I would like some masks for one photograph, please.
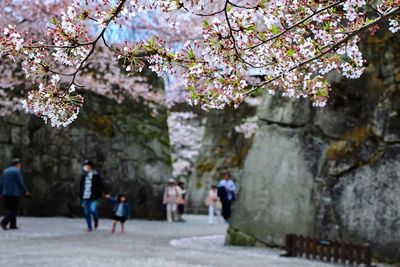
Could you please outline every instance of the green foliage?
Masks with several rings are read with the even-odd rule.
[[[273,24],[270,30],[272,34],[273,33],[275,35],[279,34],[281,32],[279,28],[274,24],[274,26]]]

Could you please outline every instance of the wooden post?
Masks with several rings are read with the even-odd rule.
[[[362,247],[358,245],[356,247],[355,257],[355,261],[357,265],[361,264],[362,262]]]
[[[332,252],[332,244],[330,244],[326,246],[326,255],[325,253],[326,257],[326,260],[329,262],[331,262]]]
[[[306,259],[310,259],[311,245],[311,238],[307,236],[305,240],[305,255]]]
[[[351,243],[349,243],[348,246],[348,251],[347,256],[349,264],[349,265],[353,265],[354,261],[354,245]]]
[[[318,243],[318,247],[319,259],[322,261],[324,261],[325,251],[325,246],[319,242]]]
[[[317,243],[315,239],[312,239],[311,242],[311,250],[312,258],[315,259],[316,259],[317,253],[318,253],[317,248]]]
[[[304,248],[305,246],[304,245],[305,239],[301,234],[298,238],[298,249],[297,253],[299,257],[302,257],[305,249]]]
[[[346,243],[342,243],[341,246],[340,258],[342,263],[342,264],[346,264],[347,254],[347,245]]]
[[[333,257],[334,263],[337,263],[339,259],[339,254],[340,250],[339,252],[340,247],[338,242],[336,240],[333,244]]]
[[[294,244],[293,243],[293,236],[295,235],[291,234],[287,234],[285,238],[285,245],[286,255],[284,256],[292,257],[294,256],[293,251]]]
[[[372,257],[370,245],[366,243],[365,245],[364,243],[363,249],[364,263],[366,267],[371,267],[372,259]]]
[[[293,235],[293,242],[292,240],[293,247],[292,252],[294,257],[296,257],[298,254],[298,239],[297,235]]]

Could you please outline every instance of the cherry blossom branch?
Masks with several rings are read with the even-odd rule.
[[[310,15],[299,21],[291,26],[287,28],[283,31],[253,46],[247,48],[248,50],[252,50],[262,45],[280,37],[292,30],[303,24],[315,16],[329,9],[339,5],[340,4],[344,2],[344,0],[340,0],[340,1],[334,3],[323,8],[313,12],[314,13]]]
[[[348,33],[346,37],[340,41],[331,46],[327,50],[321,49],[325,51],[316,56],[308,59],[291,68],[288,69],[287,72],[290,72],[317,60],[332,52],[336,51],[338,49],[344,44],[349,42],[353,37],[366,30],[380,23],[385,20],[389,19],[390,17],[398,15],[400,12],[400,8],[396,8],[386,14],[381,16],[380,19],[370,23],[350,33]],[[283,73],[282,75],[278,75],[268,80],[253,86],[261,87],[271,83],[285,75]],[[257,90],[257,88],[253,88],[244,93],[245,96]]]
[[[183,81],[193,104],[200,103],[203,109],[222,108],[229,104],[239,105],[245,95],[253,92],[256,88],[248,89],[249,84],[259,88],[271,84],[285,97],[310,97],[313,105],[321,107],[325,105],[331,89],[325,74],[335,71],[348,78],[359,78],[363,72],[365,62],[358,46],[359,34],[368,29],[372,34],[379,29],[378,23],[388,20],[390,32],[400,32],[399,0],[365,2],[360,0],[296,1],[281,1],[250,0],[246,3],[225,0],[219,3],[214,0],[193,0],[181,2],[173,0],[127,0],[111,4],[107,1],[74,1],[61,16],[61,20],[53,19],[54,28],[47,29],[53,45],[37,42],[33,36],[26,41],[27,35],[19,33],[13,26],[8,26],[0,38],[0,54],[23,59],[23,69],[36,80],[40,82],[38,92],[31,95],[28,106],[36,108],[39,115],[52,119],[56,125],[68,123],[77,115],[81,101],[73,99],[77,76],[94,55],[100,40],[104,43],[105,50],[116,56],[120,65],[129,76],[134,76],[146,66],[162,77],[167,73],[175,75]],[[137,42],[118,48],[106,41],[105,33],[112,21],[122,28],[126,24],[133,26],[130,18],[139,16],[142,10],[155,13],[156,26],[139,23],[138,27],[147,35],[155,34],[157,38]],[[47,62],[52,62],[77,69],[71,72],[52,70]],[[89,23],[101,25],[101,32],[91,37]],[[69,77],[68,92],[59,85],[60,75]],[[265,81],[257,82],[251,77],[252,72],[264,77]],[[275,89],[268,89],[269,93],[275,93]],[[176,16],[168,15],[175,12]],[[200,23],[200,18],[206,18]],[[64,103],[77,103],[68,105]]]

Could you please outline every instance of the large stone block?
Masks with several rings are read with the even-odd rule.
[[[375,109],[378,104],[379,98],[379,93],[374,86],[374,82],[371,77],[367,75],[363,75],[360,79],[341,81],[332,85],[332,91],[326,107],[321,109],[316,109],[315,123],[322,131],[326,135],[333,138],[341,138],[346,133],[356,128],[362,127],[369,124],[374,116]]]
[[[263,98],[258,110],[257,116],[262,120],[283,124],[287,124],[296,126],[300,126],[305,124],[310,121],[312,115],[312,111],[310,103],[308,99],[300,98],[302,99],[285,98],[278,96],[273,96],[266,94]]]
[[[255,136],[255,140],[246,160],[243,175],[241,179],[238,203],[233,216],[232,227],[241,231],[271,245],[283,245],[285,234],[290,233],[295,233],[307,235],[312,235],[314,230],[314,219],[316,208],[312,196],[314,177],[311,161],[303,152],[304,141],[300,138],[303,134],[301,129],[284,128],[273,125],[261,127]],[[312,160],[319,159],[320,149],[316,149]]]
[[[338,217],[339,233],[342,239],[360,242],[369,242],[374,245],[377,257],[384,255],[385,259],[400,260],[400,252],[397,245],[400,236],[400,220],[400,211],[398,207],[400,206],[400,144],[387,147],[381,159],[371,164],[359,168],[340,177],[339,183],[334,187],[334,205]]]
[[[29,133],[27,128],[25,127],[24,127],[15,126],[11,128],[11,141],[13,145],[28,145],[30,142]]]
[[[3,143],[7,144],[11,142],[11,129],[10,125],[9,125],[5,123],[0,123],[0,143]]]

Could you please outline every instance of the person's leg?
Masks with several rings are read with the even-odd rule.
[[[5,214],[5,215],[1,222],[1,225],[4,230],[6,230],[8,225],[10,222],[10,215],[11,217],[10,210],[10,200],[9,196],[4,196],[3,199]]]
[[[182,215],[184,214],[184,204],[179,204],[177,207],[178,211],[177,212],[179,221],[183,221]]]
[[[179,221],[181,221],[182,217],[183,216],[181,216],[183,212],[181,212],[182,208],[183,205],[179,204],[178,206],[177,204],[176,220]]]
[[[172,214],[172,204],[168,203],[167,203],[166,207],[167,215],[167,220],[168,222],[172,222],[173,221]]]
[[[208,210],[209,218],[209,224],[213,224],[214,222],[214,207],[210,205],[209,206]]]
[[[84,199],[83,201],[83,205],[85,218],[87,223],[88,231],[91,231],[92,229],[92,223],[90,207],[90,200],[88,199]]]
[[[181,216],[184,212],[184,204],[179,204],[178,207],[178,212]]]
[[[222,217],[226,220],[228,219],[227,212],[228,209],[227,205],[227,201],[223,201],[221,202],[222,206],[222,210],[221,214],[222,212]]]
[[[11,197],[10,214],[10,229],[17,229],[17,215],[20,203],[20,197]]]
[[[99,224],[99,218],[97,210],[97,201],[95,200],[91,200],[90,203],[90,213],[92,214],[94,221],[94,228],[97,229]]]
[[[177,221],[178,220],[177,215],[177,204],[171,204],[172,206],[172,213],[171,211],[172,219],[173,221]]]
[[[227,201],[227,209],[226,214],[228,222],[231,216],[231,213],[232,201]]]
[[[127,217],[123,217],[120,219],[121,227],[121,233],[125,233],[125,229],[124,225],[127,219]]]
[[[231,215],[231,208],[232,202],[228,200],[229,201],[224,202],[222,206],[222,215],[225,221],[225,222],[229,224]]]
[[[20,198],[15,196],[4,196],[4,205],[6,212],[6,214],[1,223],[2,228],[5,229],[7,228],[8,224],[10,224],[10,229],[17,229],[16,222],[16,218],[19,206],[20,200]]]
[[[221,223],[222,219],[221,221],[221,208],[216,208],[215,210],[216,216],[218,223]]]
[[[112,228],[111,233],[114,233],[115,231],[116,226],[117,222],[115,219],[112,224]]]

